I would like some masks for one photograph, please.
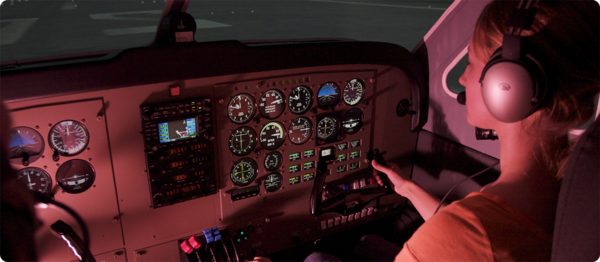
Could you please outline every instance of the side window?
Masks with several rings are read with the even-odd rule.
[[[467,46],[464,49],[445,70],[444,74],[443,85],[445,91],[450,97],[456,98],[458,94],[465,91],[465,87],[460,84],[459,81],[460,76],[463,74],[466,68],[468,59],[467,52]]]

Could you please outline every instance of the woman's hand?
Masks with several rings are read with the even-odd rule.
[[[374,176],[378,182],[379,185],[384,186],[383,182],[377,171],[384,173],[388,176],[390,182],[394,184],[394,188],[397,193],[402,196],[406,196],[405,188],[407,183],[411,183],[410,179],[404,174],[396,164],[390,163],[386,166],[381,165],[374,160],[372,160],[372,165],[374,168]]]

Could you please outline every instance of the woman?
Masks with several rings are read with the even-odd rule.
[[[498,180],[461,200],[444,207],[435,215],[439,200],[408,179],[394,163],[387,167],[371,162],[376,170],[386,173],[394,185],[397,193],[408,198],[426,221],[405,244],[395,261],[489,261],[493,260],[514,261],[550,261],[555,212],[563,166],[568,158],[570,145],[568,131],[590,120],[594,111],[594,98],[600,90],[599,5],[592,1],[544,1],[534,4],[538,10],[530,30],[521,32],[527,47],[526,52],[531,53],[541,64],[546,74],[547,90],[545,96],[533,114],[520,121],[506,123],[495,119],[488,110],[482,97],[480,79],[484,68],[494,52],[502,45],[504,35],[509,33],[506,22],[510,14],[518,6],[519,1],[494,1],[485,8],[478,21],[469,49],[469,64],[459,81],[466,89],[467,120],[470,124],[481,128],[496,130],[500,143],[501,174]],[[321,253],[314,253],[306,260],[313,261],[335,261],[334,257]]]
[[[511,123],[500,122],[491,115],[483,100],[480,79],[485,66],[494,52],[502,45],[504,35],[510,32],[505,22],[518,3],[514,1],[495,1],[488,5],[479,18],[469,49],[468,67],[458,81],[466,88],[467,119],[470,124],[481,128],[496,130],[500,143],[501,174],[497,181],[444,208],[434,216],[435,211],[439,204],[438,200],[408,179],[393,165],[389,168],[373,163],[374,168],[385,173],[395,185],[396,192],[408,198],[427,222],[417,230],[398,255],[396,261],[416,260],[421,261],[476,261],[507,260],[546,261],[550,260],[556,203],[562,174],[562,168],[568,157],[570,144],[568,138],[568,131],[588,121],[593,114],[594,98],[600,90],[599,79],[598,4],[591,1],[544,1],[537,3],[537,11],[531,30],[525,30],[521,33],[527,44],[527,52],[533,53],[543,67],[547,77],[548,90],[538,109],[525,119]]]

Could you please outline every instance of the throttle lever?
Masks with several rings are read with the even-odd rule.
[[[379,164],[387,167],[387,164],[385,160],[381,154],[380,155],[379,149],[376,148],[367,152],[367,158],[369,161],[369,165],[374,169],[372,165],[371,161],[374,160]],[[389,177],[385,173],[378,171],[378,175],[383,183],[385,188],[389,191],[395,192],[394,184],[390,181]]]

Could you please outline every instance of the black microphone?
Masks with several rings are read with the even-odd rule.
[[[457,95],[457,102],[462,105],[465,105],[466,101],[466,92],[462,92]]]

